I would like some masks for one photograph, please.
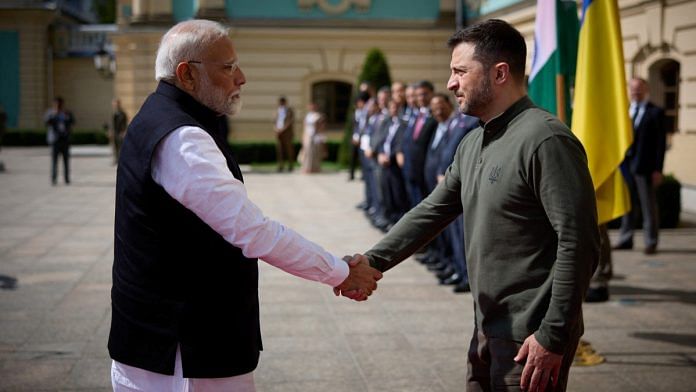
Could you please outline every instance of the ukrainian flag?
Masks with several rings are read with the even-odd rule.
[[[583,8],[579,39],[572,123],[571,129],[584,145],[588,158],[588,162],[597,198],[598,218],[600,224],[608,222],[630,211],[630,197],[619,167],[632,141],[632,127],[628,113],[629,103],[625,77],[621,30],[618,12],[617,0],[583,0]]]

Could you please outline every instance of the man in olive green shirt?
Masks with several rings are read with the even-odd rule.
[[[599,240],[594,191],[582,145],[564,124],[548,113],[535,107],[526,95],[524,76],[526,45],[519,32],[502,20],[488,20],[453,34],[448,43],[452,50],[451,73],[447,88],[455,93],[461,112],[481,118],[481,126],[464,138],[444,179],[426,199],[403,217],[387,235],[366,254],[371,264],[381,271],[386,271],[402,261],[433,238],[460,214],[464,213],[467,264],[472,293],[474,297],[476,328],[468,354],[467,391],[508,390],[565,390],[568,373],[583,327],[581,305],[598,258]],[[347,292],[346,296],[361,297],[361,293]],[[356,261],[366,256],[355,255]]]

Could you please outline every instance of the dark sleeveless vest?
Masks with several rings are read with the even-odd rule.
[[[259,323],[258,278],[257,260],[244,257],[241,251],[227,242],[194,214],[171,197],[151,178],[151,160],[156,147],[167,134],[181,126],[188,125],[200,127],[212,136],[226,159],[228,168],[237,179],[242,180],[242,174],[226,142],[219,134],[220,117],[171,84],[160,82],[155,93],[149,96],[130,125],[121,150],[116,185],[115,233],[112,299],[112,320],[108,346],[111,358],[124,364],[171,376],[174,372],[176,348],[180,346],[184,378],[214,378],[235,376],[253,371],[256,367],[262,346]]]

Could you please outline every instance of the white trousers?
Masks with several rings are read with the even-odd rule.
[[[253,372],[237,376],[225,378],[212,378],[202,379],[184,378],[182,368],[180,352],[177,348],[174,376],[170,376],[152,372],[113,361],[111,371],[112,387],[115,392],[131,392],[135,391],[152,392],[256,392]]]

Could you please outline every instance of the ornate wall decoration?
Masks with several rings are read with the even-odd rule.
[[[349,10],[353,5],[358,12],[368,12],[371,4],[371,0],[341,0],[336,3],[329,0],[298,0],[298,4],[299,8],[305,11],[309,11],[316,5],[324,12],[331,15],[337,15],[342,14]]]

